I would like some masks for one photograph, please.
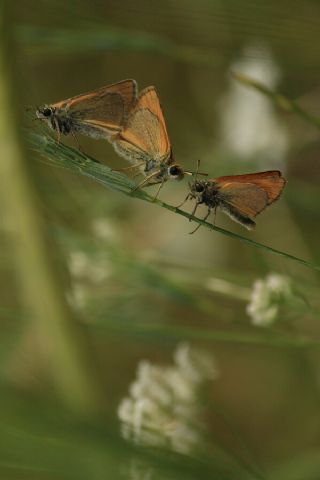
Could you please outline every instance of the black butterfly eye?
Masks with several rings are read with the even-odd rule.
[[[195,191],[198,193],[202,193],[204,190],[204,186],[200,183],[196,183],[194,187]]]
[[[174,176],[179,175],[181,170],[176,166],[172,166],[170,169],[170,174]]]
[[[45,108],[44,108],[42,112],[45,117],[47,117],[51,116],[52,112],[52,109],[47,107]]]
[[[181,166],[177,164],[170,166],[168,170],[169,175],[175,178],[175,179],[179,179],[179,180],[183,178],[184,174],[184,172]]]

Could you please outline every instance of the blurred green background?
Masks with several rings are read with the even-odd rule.
[[[320,101],[320,4],[315,1],[214,1],[97,1],[28,0],[21,2],[1,2],[2,86],[0,118],[2,203],[1,216],[1,307],[0,478],[21,479],[213,478],[318,479],[320,475],[319,279],[317,271],[201,227],[195,235],[188,235],[194,224],[163,208],[105,188],[94,181],[41,162],[41,158],[18,141],[37,131],[42,137],[53,134],[32,120],[34,108],[127,78],[136,78],[140,89],[154,84],[159,94],[176,162],[194,171],[198,158],[210,177],[280,168],[289,182],[280,201],[258,217],[256,231],[248,232],[219,212],[216,225],[320,265],[319,129],[299,116],[279,109],[270,99],[232,79],[231,71],[243,72],[273,90],[281,92],[317,118]],[[143,358],[156,365],[171,365],[174,352],[181,341],[212,354],[219,368],[219,378],[206,388],[203,417],[206,441],[187,455],[128,442],[121,437],[117,408],[135,377],[137,365]],[[290,283],[290,295],[274,300],[277,311],[270,326],[258,327],[246,310],[255,281],[275,272]],[[114,169],[127,166],[106,141],[79,138],[83,151]],[[187,182],[165,184],[159,197],[171,205],[178,205],[187,193]],[[125,470],[131,459],[143,462],[142,472]],[[67,137],[61,141],[74,148],[74,143]],[[191,201],[184,208],[192,211]],[[26,114],[25,104],[33,108]]]

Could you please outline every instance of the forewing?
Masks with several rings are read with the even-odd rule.
[[[250,174],[241,175],[223,176],[213,180],[224,185],[233,184],[237,183],[240,184],[250,184],[257,187],[261,189],[266,193],[267,197],[267,205],[269,205],[278,199],[286,183],[286,181],[282,175],[280,171],[275,170],[271,171],[267,171]]]
[[[135,107],[130,113],[126,127],[119,135],[119,139],[122,143],[126,143],[128,147],[142,151],[148,157],[152,159],[158,160],[169,157],[170,151],[170,144],[161,107],[156,91],[154,87],[148,87],[141,92]]]
[[[100,88],[94,91],[79,95],[50,106],[58,108],[63,108],[67,109],[74,122],[81,122],[82,125],[87,124],[94,127],[103,128],[113,131],[119,131],[126,122],[130,112],[137,100],[137,85],[134,80],[130,79]]]
[[[253,218],[258,214],[265,209],[268,204],[268,197],[266,192],[258,186],[251,183],[243,183],[235,181],[231,182],[227,181],[219,183],[219,195],[220,201],[238,212],[241,216],[246,217]]]

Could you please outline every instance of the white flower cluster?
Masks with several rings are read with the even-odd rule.
[[[69,303],[73,308],[82,309],[86,306],[91,294],[90,289],[90,285],[100,286],[105,281],[111,277],[113,273],[113,265],[112,260],[108,254],[108,250],[107,246],[112,242],[116,235],[113,225],[104,218],[97,218],[92,221],[92,232],[94,236],[99,242],[100,248],[92,251],[78,250],[73,250],[69,252],[67,261],[72,283],[70,291],[67,296]]]
[[[148,361],[141,361],[138,366],[137,373],[137,379],[130,385],[130,396],[123,399],[118,407],[118,416],[122,423],[122,433],[124,438],[133,440],[136,444],[150,446],[166,446],[180,453],[188,453],[201,442],[201,428],[203,428],[200,417],[200,409],[198,399],[199,389],[205,381],[216,379],[218,375],[218,371],[213,359],[209,354],[202,351],[191,349],[188,344],[183,343],[178,346],[174,356],[175,365],[167,367],[153,365]]]
[[[286,276],[275,273],[271,273],[264,279],[259,279],[254,282],[251,295],[251,299],[246,309],[247,313],[251,318],[253,324],[257,326],[268,326],[275,322],[279,314],[281,304],[289,300],[293,296],[291,283],[290,279]]]
[[[101,240],[105,240],[107,241],[114,240],[116,237],[116,232],[112,223],[105,218],[95,218],[92,222],[92,231],[95,236],[96,237]]]
[[[73,251],[69,253],[68,265],[70,273],[73,278],[82,279],[87,279],[93,283],[98,284],[107,278],[109,273],[108,265],[106,263],[106,259],[102,263],[101,259],[95,259],[91,257],[82,251]]]
[[[70,305],[75,308],[81,309],[85,306],[90,295],[90,289],[88,288],[88,284],[100,285],[104,281],[111,276],[112,272],[110,261],[104,256],[98,256],[88,255],[85,251],[75,250],[69,253],[68,264],[72,282],[71,285],[71,289],[67,297]]]
[[[151,468],[147,466],[147,464],[142,462],[138,462],[134,460],[131,460],[129,464],[129,469],[126,464],[126,469],[124,472],[124,477],[125,477],[131,480],[152,480],[154,477],[154,472]]]

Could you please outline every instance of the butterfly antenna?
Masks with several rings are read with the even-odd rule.
[[[197,180],[197,176],[199,175],[208,176],[208,173],[200,172],[199,173],[200,161],[199,159],[197,162],[197,167],[196,171],[185,171],[185,174],[190,175],[195,175],[195,181]]]
[[[197,168],[195,177],[195,181],[196,183],[197,179],[199,173],[200,163],[200,159],[198,159],[197,162]]]
[[[41,119],[35,116],[34,117],[35,107],[31,105],[24,105],[23,108],[26,115],[31,121],[39,120]],[[32,117],[31,119],[29,118],[32,113]]]

